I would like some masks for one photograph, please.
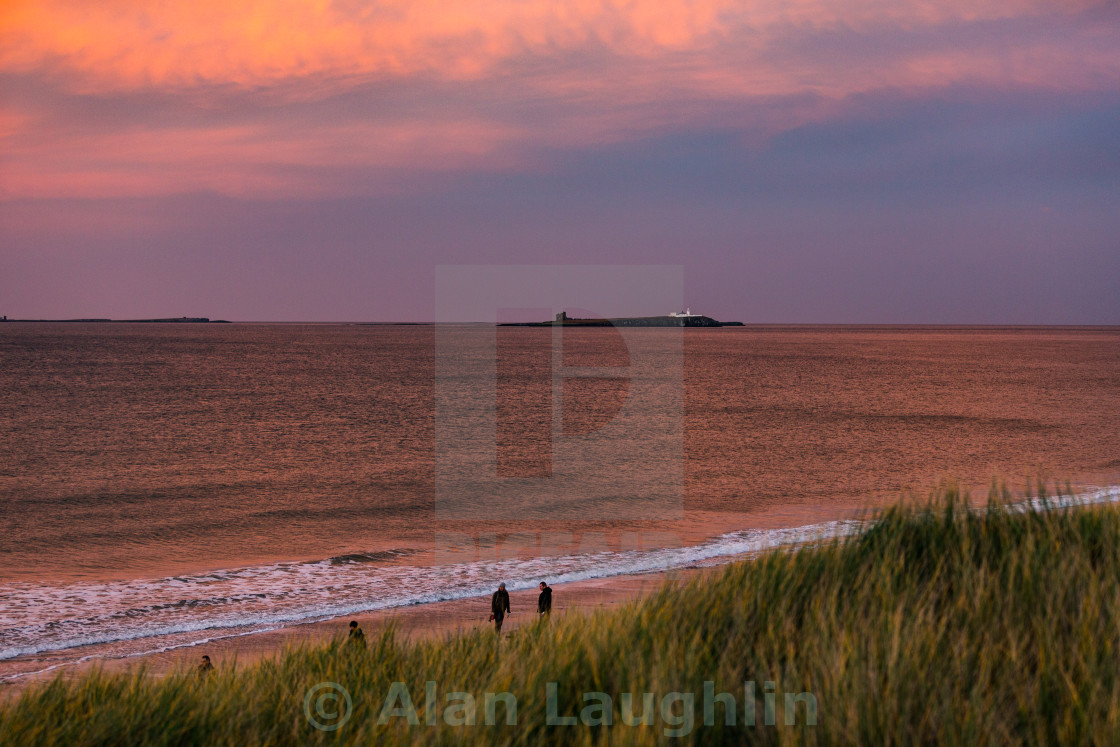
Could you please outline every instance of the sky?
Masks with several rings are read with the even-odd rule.
[[[1114,0],[565,0],[335,0],[164,0],[6,0],[0,7],[0,314],[13,318],[198,316],[259,321],[428,321],[434,317],[436,268],[449,265],[682,266],[684,302],[715,318],[765,323],[1120,324],[1120,5]],[[653,296],[632,313],[665,313]]]

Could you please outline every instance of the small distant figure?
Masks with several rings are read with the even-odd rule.
[[[501,582],[497,590],[492,596],[492,613],[490,619],[494,622],[496,632],[500,634],[505,616],[510,613],[510,602],[505,583]]]
[[[201,662],[198,667],[198,671],[199,675],[205,676],[214,670],[214,667],[209,656],[207,655],[202,655]]]
[[[543,581],[538,585],[541,591],[538,600],[538,614],[544,619],[548,619],[550,615],[552,607],[552,589]]]
[[[347,644],[357,647],[365,647],[365,636],[357,621],[351,621],[349,625],[349,631]]]

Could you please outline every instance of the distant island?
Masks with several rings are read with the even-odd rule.
[[[48,319],[10,319],[6,316],[0,317],[0,322],[11,322],[62,323],[205,323],[228,324],[228,320],[214,320],[204,317],[152,318],[154,319],[133,319],[117,320],[105,318]]]
[[[554,320],[541,322],[502,323],[498,326],[546,327],[555,326],[590,327],[708,327],[743,326],[743,322],[722,322],[707,316],[693,313],[688,309],[684,311],[661,316],[613,318],[571,318],[563,311],[557,314]]]

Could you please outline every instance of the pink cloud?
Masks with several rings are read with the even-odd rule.
[[[885,90],[920,91],[958,84],[1006,89],[1115,90],[1120,79],[1120,60],[1107,36],[1076,14],[1100,3],[1072,0],[1058,6],[1045,0],[752,0],[675,0],[653,3],[587,1],[545,2],[402,0],[333,3],[286,0],[172,2],[15,0],[0,10],[0,73],[38,76],[63,92],[92,97],[155,92],[220,115],[194,123],[141,122],[112,129],[94,129],[77,120],[61,122],[34,102],[0,103],[0,194],[7,197],[167,194],[205,190],[240,195],[324,194],[338,188],[331,170],[363,169],[386,175],[375,188],[393,190],[399,173],[534,168],[531,150],[581,147],[698,126],[744,127],[764,136],[823,117],[848,96]],[[443,83],[479,94],[414,111],[379,110],[376,115],[345,113],[293,126],[287,106],[329,99],[380,81],[402,85]],[[955,38],[956,29],[981,24],[1051,19],[1070,25],[1070,34]],[[228,90],[263,93],[251,118],[242,109],[220,116]],[[546,115],[529,124],[508,111],[539,103]],[[942,36],[922,45],[880,43],[902,35]],[[813,38],[846,39],[832,54],[815,52]],[[769,101],[801,96],[812,103],[774,109]],[[730,102],[736,114],[720,113]]]
[[[484,77],[503,63],[529,55],[548,56],[597,44],[622,57],[654,59],[680,52],[703,53],[729,41],[740,48],[746,59],[794,31],[893,29],[903,31],[948,24],[1071,14],[1097,4],[1088,0],[1068,0],[1059,6],[1043,0],[849,0],[842,2],[818,0],[674,0],[646,3],[570,0],[563,2],[484,0],[450,3],[439,0],[384,0],[372,3],[308,3],[301,0],[260,0],[234,3],[205,0],[151,4],[131,0],[90,3],[65,0],[8,2],[0,18],[0,69],[12,71],[56,66],[84,90],[186,86],[219,83],[261,87],[304,77],[434,75],[454,80]],[[769,69],[755,61],[757,67],[740,71],[736,91],[767,94],[799,88],[798,80],[779,69]],[[717,57],[699,70],[677,69],[685,79],[705,80],[712,69],[726,63]]]

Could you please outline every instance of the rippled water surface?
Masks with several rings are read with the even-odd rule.
[[[29,657],[128,653],[353,611],[468,595],[489,588],[492,578],[585,578],[696,562],[804,536],[860,505],[955,477],[983,489],[994,474],[1018,484],[1042,470],[1083,490],[1120,483],[1120,329],[990,329],[742,328],[641,331],[656,351],[680,334],[683,372],[666,365],[667,386],[680,378],[680,418],[682,458],[677,459],[682,491],[676,517],[649,525],[629,510],[648,498],[649,470],[619,451],[612,464],[619,490],[581,520],[555,522],[521,512],[486,511],[486,495],[462,496],[479,507],[478,521],[438,519],[435,509],[434,331],[424,326],[8,324],[0,325],[0,657],[14,663]],[[532,477],[560,472],[552,425],[567,434],[596,433],[638,399],[637,380],[593,377],[563,381],[563,411],[554,422],[550,402],[551,330],[504,328],[496,331],[496,462],[500,475]],[[614,329],[564,330],[564,365],[619,368],[632,362]],[[512,531],[538,537],[535,551],[491,554]],[[440,552],[440,537],[457,536],[474,551],[460,556]],[[671,436],[664,418],[646,422],[651,431]],[[546,549],[540,531],[560,540]]]

